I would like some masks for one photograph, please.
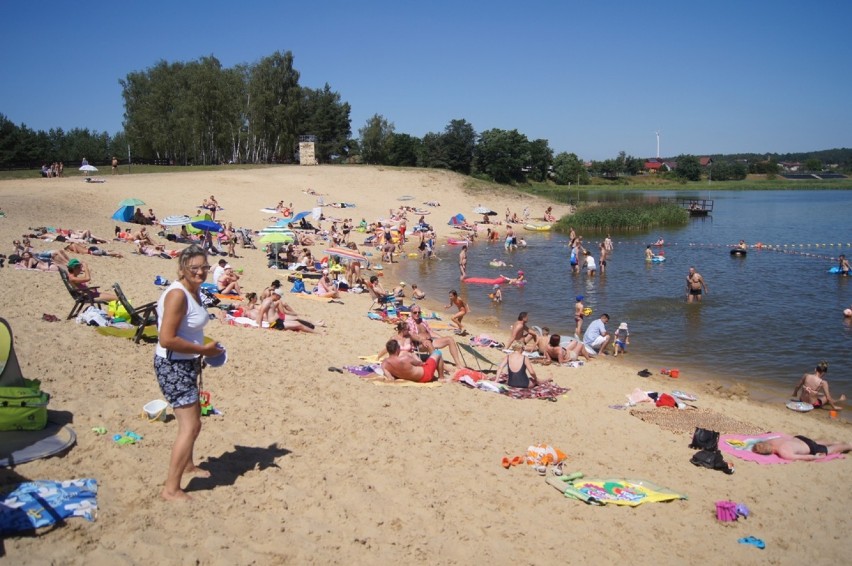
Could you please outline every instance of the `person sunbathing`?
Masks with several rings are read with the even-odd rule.
[[[835,410],[840,410],[834,399],[830,395],[828,382],[824,378],[828,371],[828,363],[822,360],[816,367],[814,373],[805,373],[791,394],[795,397],[801,393],[798,397],[799,401],[813,405],[816,408],[822,407],[827,403]],[[836,402],[842,402],[846,400],[846,396],[842,393]]]
[[[528,357],[523,355],[524,344],[520,341],[515,340],[510,346],[512,353],[508,354],[501,363],[497,370],[496,377],[507,374],[507,385],[511,387],[522,388],[534,387],[540,385],[534,369],[531,364]]]
[[[65,250],[73,253],[94,255],[97,256],[108,256],[112,257],[123,258],[122,254],[118,252],[113,252],[108,250],[104,250],[95,246],[87,246],[76,242],[72,242],[65,246]]]
[[[34,252],[33,255],[39,262],[43,262],[50,266],[54,264],[67,264],[71,258],[62,250],[47,250],[39,252]]]
[[[30,251],[25,251],[21,256],[21,258],[18,263],[27,269],[31,269],[43,271],[59,271],[59,266],[55,263],[49,263],[41,261],[34,257]]]
[[[317,283],[317,289],[313,294],[320,297],[337,298],[339,297],[339,293],[332,282],[329,277],[329,269],[323,269],[322,276]]]
[[[137,253],[141,255],[152,256],[166,256],[171,257],[166,251],[164,245],[160,245],[146,244],[141,241],[135,241],[134,243]]]
[[[239,310],[241,310],[241,316],[255,320],[256,320],[260,309],[260,305],[257,294],[253,292],[250,292],[245,295],[245,302],[239,306]]]
[[[395,340],[403,353],[407,353],[415,355],[415,344],[411,337],[410,330],[408,323],[403,321],[401,321],[396,324],[396,333],[388,340]],[[386,346],[377,355],[377,360],[380,360],[389,354]]]
[[[259,297],[261,301],[271,296],[275,290],[280,288],[281,284],[280,280],[276,279],[277,280],[273,280],[269,287],[265,288],[261,293]]]
[[[282,299],[283,293],[282,289],[275,289],[271,296],[263,300],[258,310],[256,321],[258,328],[263,328],[263,322],[265,318],[269,323],[269,328],[287,330],[302,331],[312,333],[317,333],[316,326],[324,327],[325,325],[323,321],[312,322],[308,320],[297,318],[298,316],[294,309]]]
[[[572,340],[568,342],[566,346],[561,346],[561,336],[557,334],[550,335],[548,346],[544,353],[548,360],[562,364],[577,360],[581,356],[585,357],[587,361],[591,361],[582,342]]]
[[[413,305],[410,310],[410,316],[406,322],[409,327],[410,335],[414,341],[431,354],[433,351],[448,348],[455,364],[458,369],[466,366],[462,363],[458,345],[453,338],[435,335],[429,325],[422,317],[422,308],[418,305]]]
[[[443,376],[444,364],[439,351],[434,352],[424,361],[411,354],[403,354],[396,339],[388,340],[385,348],[388,353],[388,358],[383,361],[381,367],[386,378],[398,379],[422,383],[427,383],[434,379],[437,371],[439,376]]]
[[[108,292],[100,292],[97,287],[88,287],[91,280],[91,272],[87,264],[73,257],[67,264],[68,276],[69,282],[72,287],[85,293],[92,298],[99,299],[106,301],[114,301],[119,299],[114,293]]]
[[[217,287],[220,294],[232,294],[241,295],[241,288],[238,282],[240,278],[238,274],[236,274],[231,266],[226,265],[223,273],[217,282]]]
[[[815,441],[807,437],[799,435],[791,438],[785,437],[775,438],[754,444],[752,448],[753,452],[763,455],[770,455],[775,454],[784,460],[800,460],[809,461],[823,458],[827,455],[852,451],[852,443],[828,440],[821,440]]]

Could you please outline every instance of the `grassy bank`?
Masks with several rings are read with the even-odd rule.
[[[616,192],[662,190],[694,193],[699,191],[720,190],[852,190],[852,178],[848,179],[814,181],[790,180],[779,178],[768,180],[762,175],[750,175],[747,179],[740,181],[709,182],[705,181],[683,183],[651,176],[639,176],[622,179],[618,181],[607,181],[595,178],[593,184],[578,186],[558,186],[547,183],[535,183],[519,187],[522,191],[559,202],[574,204],[582,199],[583,194],[590,191],[609,191]]]
[[[689,216],[688,212],[678,205],[673,203],[652,203],[619,202],[602,204],[581,204],[574,215],[564,217],[558,221],[556,226],[557,230],[567,232],[570,226],[581,228],[585,231],[604,231],[645,230],[665,226],[677,226],[684,225],[688,222]]]

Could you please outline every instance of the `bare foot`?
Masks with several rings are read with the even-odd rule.
[[[184,475],[188,474],[192,474],[194,477],[207,478],[211,477],[211,473],[207,470],[205,470],[193,465],[194,466],[189,466],[183,471]]]
[[[185,502],[192,501],[192,497],[182,490],[178,490],[173,493],[169,492],[164,489],[161,493],[161,497],[165,500],[170,501],[183,501]]]

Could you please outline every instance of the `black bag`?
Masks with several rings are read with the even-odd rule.
[[[201,296],[202,303],[204,307],[208,308],[217,306],[221,301],[219,298],[215,296],[212,292],[205,288],[201,288],[200,292]]]
[[[700,428],[696,428],[691,442],[688,448],[703,450],[714,451],[718,449],[718,444],[720,435],[718,432]]]
[[[690,460],[694,465],[722,471],[729,475],[734,473],[733,467],[728,465],[723,458],[722,453],[718,450],[701,450],[696,452]]]

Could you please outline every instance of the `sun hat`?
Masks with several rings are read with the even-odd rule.
[[[406,286],[406,282],[405,281],[401,281],[399,284],[399,286],[404,287]]]
[[[626,322],[621,322],[618,328],[620,330],[628,330],[628,326]]]
[[[77,266],[81,265],[81,261],[75,258],[72,258],[67,264],[67,268],[70,269],[76,268]]]
[[[585,298],[584,297],[583,295],[579,295],[577,296],[576,297],[576,301],[581,301]]]
[[[500,285],[498,284],[494,284],[493,287],[495,289],[499,289],[500,287]]]
[[[277,288],[273,290],[273,293],[278,295],[279,296],[283,296],[284,292],[279,288]]]
[[[325,267],[322,271],[323,274],[325,275],[329,274],[329,270],[326,268]]]
[[[524,275],[524,271],[520,270],[517,271],[518,275]]]
[[[225,270],[229,269],[233,269],[231,265],[229,264],[225,264],[223,268]]]

